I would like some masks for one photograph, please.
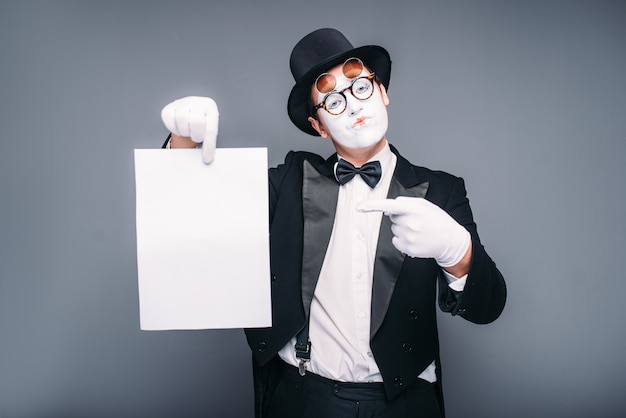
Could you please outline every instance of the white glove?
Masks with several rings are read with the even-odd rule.
[[[205,164],[211,163],[214,159],[219,120],[219,114],[217,106],[214,100],[207,97],[189,96],[174,101],[165,106],[161,112],[161,118],[167,129],[172,133],[179,136],[189,137],[195,142],[202,145],[202,158]]]
[[[441,267],[450,267],[456,265],[466,253],[471,242],[471,237],[468,231],[458,223],[446,212],[426,199],[402,196],[395,199],[364,201],[357,206],[357,210],[362,212],[381,211],[388,215],[392,223],[391,229],[394,236],[392,243],[399,251],[412,257],[429,258],[434,258]]]

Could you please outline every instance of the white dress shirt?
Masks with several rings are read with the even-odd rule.
[[[357,175],[350,181],[340,187],[333,229],[311,305],[309,337],[311,342],[311,358],[306,370],[333,380],[347,382],[381,382],[382,378],[370,347],[370,323],[373,270],[380,225],[383,214],[379,212],[358,212],[354,207],[363,200],[386,199],[397,160],[388,145],[370,161],[380,161],[383,176],[373,190]],[[297,366],[299,362],[295,354],[295,337],[279,351],[280,357],[289,364]],[[434,361],[419,377],[431,382],[436,381]],[[449,283],[454,282],[454,290],[462,290],[465,279],[457,280],[452,275],[446,275]]]

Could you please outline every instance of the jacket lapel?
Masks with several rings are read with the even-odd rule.
[[[333,177],[332,168],[334,164],[333,157],[316,168],[306,159],[303,164],[303,182],[302,197],[304,225],[302,267],[302,297],[305,314],[308,319],[310,306],[333,228],[339,188],[337,181]]]
[[[383,215],[381,223],[374,266],[371,313],[370,335],[372,339],[380,327],[386,314],[393,292],[401,270],[405,255],[396,249],[392,243],[391,221],[388,216]],[[424,198],[428,189],[428,182],[420,182],[408,162],[398,154],[392,146],[392,150],[398,158],[394,175],[388,193],[388,198],[392,199],[400,196],[419,197]]]

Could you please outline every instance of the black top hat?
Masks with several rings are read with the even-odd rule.
[[[307,119],[310,115],[310,105],[309,98],[312,86],[318,76],[322,73],[352,57],[360,58],[367,67],[371,69],[387,89],[390,78],[391,61],[388,52],[380,46],[370,45],[355,48],[340,31],[329,28],[323,28],[315,31],[307,35],[295,45],[290,58],[290,68],[296,83],[292,89],[288,101],[288,113],[291,120],[300,130],[315,136],[320,136],[312,127]]]

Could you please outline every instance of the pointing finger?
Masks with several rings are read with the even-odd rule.
[[[202,145],[202,159],[205,164],[211,164],[214,159],[216,149],[215,144],[214,142],[212,146],[210,144],[205,141]]]
[[[207,102],[207,107],[204,120],[205,124],[204,126],[205,130],[203,135],[204,139],[202,150],[204,164],[209,164],[213,161],[215,153],[219,121],[219,114],[216,103],[212,100]]]
[[[401,202],[394,199],[385,199],[381,200],[373,200],[360,202],[357,206],[356,209],[361,212],[369,212],[378,211],[382,212],[387,215],[397,214],[401,214],[406,213],[406,205]]]

